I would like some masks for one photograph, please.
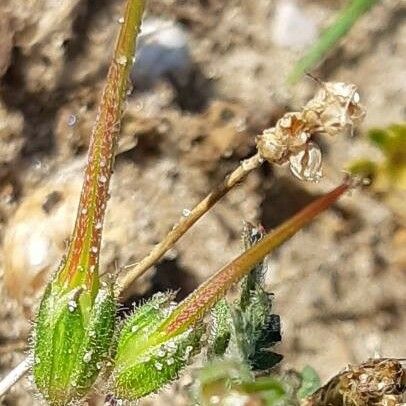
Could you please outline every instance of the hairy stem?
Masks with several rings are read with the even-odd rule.
[[[185,331],[203,317],[206,311],[210,309],[225,293],[231,286],[252,270],[252,268],[265,258],[271,251],[279,246],[335,202],[350,186],[350,182],[345,182],[330,192],[318,198],[291,218],[271,232],[266,235],[263,239],[216,273],[180,304],[166,321],[161,328],[162,334],[167,338],[181,333]]]
[[[150,253],[139,262],[135,264],[127,266],[123,269],[127,271],[118,283],[118,288],[119,292],[123,292],[139,277],[158,261],[191,227],[225,195],[248,175],[248,173],[260,166],[263,161],[258,153],[253,156],[245,160],[231,173],[210,193],[193,208],[187,216],[181,218],[177,224],[171,229],[163,240],[152,249]]]
[[[129,72],[132,66],[137,34],[140,30],[141,21],[145,4],[145,0],[128,0],[123,20],[112,61],[108,72],[107,81],[101,100],[98,115],[94,126],[89,148],[88,159],[76,221],[66,260],[62,265],[59,279],[62,283],[69,284],[85,283],[89,288],[96,289],[98,283],[97,272],[103,224],[110,180],[114,161],[115,150],[120,130],[120,126],[127,89]],[[77,270],[80,265],[86,272],[85,276]]]

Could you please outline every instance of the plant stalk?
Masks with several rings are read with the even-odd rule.
[[[28,371],[30,368],[30,362],[28,357],[21,362],[3,378],[0,382],[0,398],[7,393],[9,389],[15,385]]]
[[[255,155],[241,162],[239,166],[231,173],[210,193],[193,208],[187,216],[183,216],[176,225],[172,228],[161,242],[154,246],[150,253],[139,262],[134,264],[129,265],[123,268],[126,272],[117,285],[118,293],[122,293],[138,278],[159,260],[203,215],[207,212],[224,196],[234,187],[239,183],[253,170],[262,165],[263,161],[258,152]]]
[[[98,114],[91,138],[88,155],[88,162],[85,172],[85,178],[81,193],[79,207],[72,238],[66,259],[62,266],[58,277],[60,281],[68,285],[72,283],[77,284],[79,278],[83,277],[77,270],[80,265],[87,273],[83,283],[97,291],[98,278],[93,277],[97,272],[103,225],[109,186],[114,160],[116,146],[120,130],[121,119],[128,86],[128,78],[133,62],[136,40],[140,27],[146,0],[128,0],[125,11],[113,58],[107,76],[107,82],[102,95]]]

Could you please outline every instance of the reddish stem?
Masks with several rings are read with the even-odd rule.
[[[76,286],[80,283],[85,283],[88,288],[97,288],[98,282],[97,270],[98,266],[104,216],[109,195],[108,190],[114,162],[115,150],[120,131],[120,127],[129,73],[132,66],[136,40],[140,27],[145,1],[141,0],[128,0],[113,59],[110,66],[97,117],[90,143],[84,183],[82,188],[78,212],[71,242],[69,246],[66,262],[62,264],[59,279],[62,283]],[[79,267],[86,272],[78,272]]]

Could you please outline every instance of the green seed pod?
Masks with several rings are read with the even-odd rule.
[[[127,0],[112,62],[108,71],[106,84],[101,98],[100,105],[89,145],[88,158],[75,225],[66,255],[47,288],[42,300],[37,318],[35,330],[33,373],[37,387],[45,399],[52,405],[65,405],[73,403],[87,394],[97,377],[98,372],[109,353],[115,325],[115,303],[112,287],[106,289],[101,287],[99,271],[99,255],[101,247],[103,225],[116,148],[127,90],[128,77],[132,66],[137,36],[140,29],[145,0]]]
[[[90,293],[82,288],[77,288],[66,293],[58,289],[56,284],[51,282],[48,286],[41,303],[35,328],[34,339],[34,353],[33,370],[34,382],[44,398],[52,405],[65,405],[86,395],[93,384],[109,351],[114,331],[116,305],[111,288],[101,288],[92,302]]]
[[[203,330],[201,325],[174,336],[168,338],[160,328],[162,324],[169,316],[174,307],[172,303],[173,294],[169,293],[165,294],[159,293],[133,313],[126,321],[119,335],[111,386],[114,396],[119,399],[133,401],[161,389],[164,385],[176,379],[184,366],[188,363],[192,356],[200,347],[200,340]]]

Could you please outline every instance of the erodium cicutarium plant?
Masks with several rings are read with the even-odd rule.
[[[346,179],[332,191],[318,198],[291,218],[269,233],[254,226],[246,237],[245,251],[222,268],[178,305],[172,292],[158,293],[138,307],[121,323],[117,323],[116,312],[121,293],[161,258],[192,225],[253,170],[265,163],[273,165],[288,164],[294,176],[304,181],[318,181],[322,175],[322,154],[313,136],[336,136],[353,128],[364,116],[356,85],[341,83],[320,83],[318,92],[300,111],[287,113],[273,126],[257,136],[255,154],[245,160],[170,230],[166,237],[143,259],[135,264],[124,267],[116,280],[101,277],[99,259],[104,219],[117,142],[128,86],[128,78],[134,59],[136,38],[140,30],[145,0],[127,0],[124,14],[120,22],[120,31],[90,142],[88,158],[76,221],[66,255],[45,289],[35,322],[32,353],[29,365],[37,391],[49,405],[66,405],[81,401],[88,396],[100,375],[98,389],[110,399],[134,401],[159,390],[174,380],[197,353],[224,356],[230,347],[242,359],[246,359],[248,370],[259,368],[265,370],[281,359],[274,353],[265,354],[263,350],[269,344],[275,342],[279,332],[271,311],[271,301],[264,288],[262,262],[267,255],[329,207],[355,183],[352,179]],[[229,306],[224,298],[229,288],[242,280],[240,299]],[[1,386],[1,395],[12,385],[8,383]],[[237,341],[248,340],[247,346],[239,347]]]

